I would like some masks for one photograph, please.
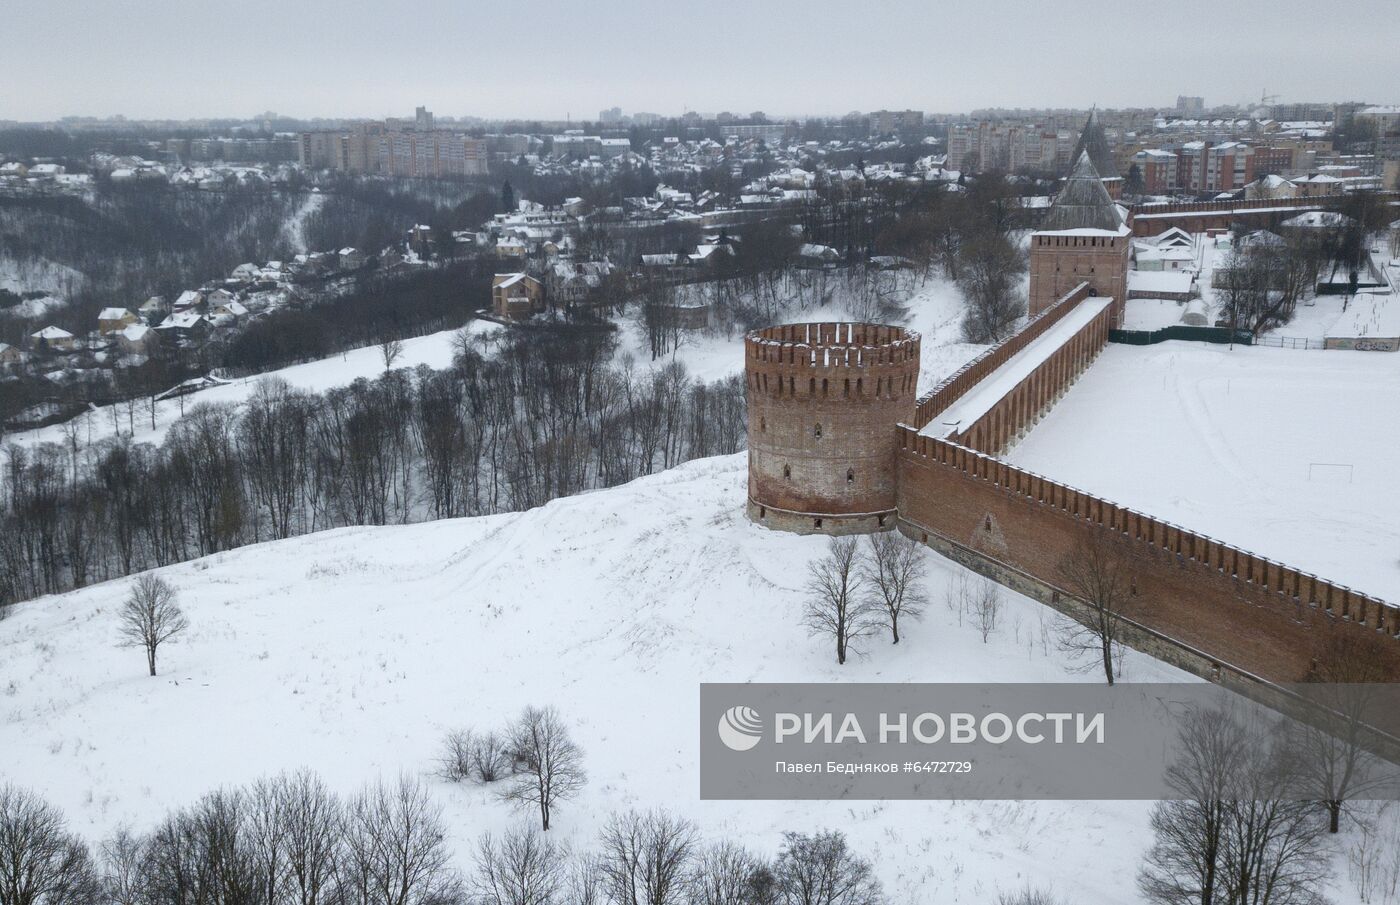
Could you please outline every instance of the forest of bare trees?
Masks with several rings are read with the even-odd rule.
[[[0,900],[8,905],[544,905],[874,905],[887,901],[870,861],[851,849],[840,831],[786,832],[776,857],[769,858],[728,840],[704,841],[694,822],[662,810],[616,812],[604,825],[593,848],[574,849],[528,824],[478,836],[475,847],[453,837],[442,808],[426,785],[407,776],[372,782],[348,796],[335,793],[315,773],[300,770],[259,780],[247,786],[223,788],[167,815],[146,831],[119,829],[94,849],[69,828],[62,812],[33,793],[14,785],[0,786]]]
[[[0,600],[8,603],[251,543],[347,525],[376,525],[527,509],[579,491],[616,485],[696,457],[738,452],[745,444],[743,384],[737,377],[709,384],[693,381],[678,362],[656,367],[613,359],[611,332],[544,328],[513,333],[488,353],[464,339],[451,369],[400,369],[314,395],[268,380],[241,406],[196,403],[157,446],[110,438],[87,446],[77,425],[63,445],[6,448],[0,485]]]

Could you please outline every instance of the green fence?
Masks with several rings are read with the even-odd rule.
[[[1113,342],[1136,345],[1150,345],[1169,340],[1195,341],[1219,344],[1228,344],[1232,342],[1245,345],[1253,344],[1253,337],[1247,330],[1218,327],[1182,325],[1173,325],[1151,331],[1118,329],[1109,331],[1109,340]]]

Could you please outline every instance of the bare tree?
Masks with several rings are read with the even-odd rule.
[[[643,814],[633,811],[613,816],[601,835],[600,865],[609,897],[615,905],[669,905],[686,901],[691,868],[698,844],[696,831],[691,822],[656,809]]]
[[[844,665],[854,642],[872,633],[878,626],[876,610],[860,593],[861,585],[858,538],[853,536],[830,538],[827,554],[810,565],[807,587],[807,602],[804,612],[804,623],[812,635],[831,637],[835,642],[837,662]]]
[[[178,603],[175,588],[153,573],[146,573],[136,579],[130,595],[122,606],[120,635],[126,645],[145,648],[150,676],[157,675],[157,651],[161,645],[183,633],[188,627],[188,621]]]
[[[860,568],[862,581],[871,589],[871,602],[878,608],[885,626],[892,632],[892,643],[899,644],[899,621],[901,616],[916,618],[922,615],[925,598],[923,585],[924,561],[920,545],[911,538],[897,531],[890,531],[868,535],[868,554]]]
[[[76,835],[69,833],[60,812],[33,793],[10,784],[0,785],[0,903],[7,905],[89,905],[100,900],[102,891],[97,872],[87,848]]]
[[[582,751],[572,740],[567,726],[555,708],[527,707],[508,732],[510,753],[516,771],[510,778],[503,793],[506,800],[537,807],[543,831],[549,830],[552,811],[559,802],[575,797],[586,782]]]
[[[1395,803],[1387,801],[1368,809],[1368,813],[1358,815],[1355,834],[1346,851],[1349,876],[1361,902],[1367,905],[1396,905],[1400,900],[1400,810]]]
[[[335,902],[338,878],[345,855],[341,832],[344,819],[344,809],[340,799],[331,793],[319,777],[306,769],[290,774],[282,774],[269,782],[276,802],[285,862],[286,887],[295,905],[330,905]]]
[[[1005,235],[988,230],[978,232],[964,243],[960,251],[961,267],[958,279],[966,304],[962,326],[964,337],[968,342],[981,343],[997,342],[1007,337],[1016,321],[1025,312],[1025,303],[1019,293],[1019,278],[1025,269],[1024,256]]]
[[[784,843],[778,858],[775,871],[782,901],[790,905],[876,905],[884,901],[883,891],[870,863],[850,850],[843,834],[838,831],[825,831],[811,835],[789,832],[784,834]]]
[[[467,780],[489,784],[503,777],[511,766],[509,746],[505,740],[495,733],[476,733],[470,730],[458,730],[449,733],[444,741],[439,770],[440,775],[452,782]]]
[[[705,848],[696,858],[691,878],[689,901],[692,905],[752,905],[755,900],[755,885],[761,881],[766,865],[751,852],[729,840]]]
[[[380,342],[378,349],[386,372],[391,371],[396,361],[403,355],[404,345],[400,339],[387,337]]]
[[[1060,900],[1047,890],[1027,886],[1015,893],[1007,893],[1003,892],[998,894],[997,905],[1060,905]]]
[[[1306,717],[1292,723],[1294,749],[1298,754],[1300,771],[1314,798],[1322,803],[1328,813],[1329,833],[1339,833],[1341,817],[1348,800],[1374,790],[1383,779],[1364,745],[1368,725],[1374,725],[1386,703],[1381,694],[1382,683],[1394,682],[1394,672],[1389,666],[1389,638],[1369,628],[1347,624],[1335,624],[1328,626],[1320,640],[1313,664],[1299,693],[1314,706]]]
[[[1105,531],[1093,531],[1080,537],[1074,548],[1059,562],[1057,571],[1066,591],[1088,607],[1084,620],[1070,619],[1064,623],[1059,640],[1061,650],[1075,657],[1092,656],[1088,669],[1101,664],[1108,684],[1113,685],[1120,672],[1123,647],[1124,613],[1131,608],[1135,587],[1129,560],[1123,548],[1123,541]]]
[[[1003,604],[1003,596],[1000,586],[983,576],[976,584],[975,588],[971,588],[970,606],[973,625],[978,631],[984,644],[988,642],[990,635],[996,631]]]
[[[595,854],[583,853],[572,858],[569,864],[568,877],[568,901],[573,905],[604,905],[608,902],[606,890],[606,877],[603,871],[601,859]]]
[[[562,847],[541,832],[530,827],[518,827],[510,830],[498,841],[488,833],[480,839],[475,858],[476,869],[472,881],[472,901],[478,905],[552,905],[566,900],[569,879],[567,854]]]
[[[344,818],[345,860],[342,872],[342,892],[346,901],[355,905],[437,905],[462,901],[462,883],[451,865],[440,809],[431,803],[427,790],[412,778],[402,777],[390,785],[382,781],[366,787],[350,803]]]
[[[101,847],[103,870],[103,884],[106,900],[111,905],[143,905],[146,901],[146,887],[143,871],[143,866],[146,853],[144,842],[125,827],[118,829]]]
[[[1151,818],[1154,841],[1139,875],[1139,888],[1148,901],[1163,905],[1321,905],[1326,901],[1321,891],[1330,875],[1330,855],[1324,843],[1325,836],[1309,802],[1296,800],[1291,793],[1298,777],[1286,735],[1273,726],[1253,732],[1227,711],[1211,710],[1188,714],[1182,727],[1180,755],[1168,770],[1167,783],[1179,798],[1157,803]]]

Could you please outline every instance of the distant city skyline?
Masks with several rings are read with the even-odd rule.
[[[0,66],[0,120],[51,121],[66,116],[126,116],[133,119],[251,118],[268,109],[296,119],[405,116],[421,103],[443,116],[590,121],[610,107],[665,114],[767,111],[773,117],[840,114],[884,108],[956,113],[985,108],[1173,107],[1178,95],[1203,96],[1208,106],[1257,102],[1265,91],[1287,102],[1356,100],[1400,104],[1400,52],[1392,0],[1345,0],[1328,8],[1327,21],[1344,29],[1346,40],[1321,40],[1318,31],[1303,26],[1315,9],[1296,0],[1277,0],[1263,16],[1254,5],[1182,0],[1165,16],[1156,8],[1121,8],[1106,20],[1075,4],[990,0],[968,8],[877,0],[856,7],[827,0],[769,2],[721,11],[635,0],[612,0],[604,6],[540,0],[525,20],[510,7],[428,0],[404,16],[322,0],[243,0],[235,5],[189,0],[176,11],[153,0],[124,0],[120,15],[98,0],[52,0],[41,15],[14,20]]]

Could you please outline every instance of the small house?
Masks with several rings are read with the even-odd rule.
[[[165,301],[162,296],[151,296],[138,308],[138,312],[147,324],[152,324],[157,322],[165,316],[167,309]]]
[[[149,356],[155,352],[159,344],[158,333],[153,329],[143,324],[133,324],[116,333],[114,337],[116,346],[123,354]]]
[[[837,250],[829,246],[811,243],[803,243],[798,250],[799,266],[823,268],[830,268],[840,264],[841,256]]]
[[[110,307],[102,309],[98,316],[98,330],[101,335],[106,336],[121,331],[126,327],[140,322],[138,315],[125,308]]]
[[[186,290],[181,293],[174,302],[173,311],[177,313],[192,311],[200,306],[203,302],[203,295],[199,291],[193,290]]]
[[[542,285],[537,279],[522,272],[495,275],[492,284],[492,311],[497,317],[510,320],[525,320],[540,308],[542,296]]]
[[[208,334],[210,325],[207,319],[200,314],[190,311],[181,312],[177,311],[166,318],[155,328],[163,336],[167,336],[173,340],[199,340]]]
[[[49,326],[30,335],[31,346],[38,351],[66,353],[77,350],[77,339],[73,334],[61,328],[54,326]]]
[[[231,296],[226,300],[216,303],[211,300],[208,310],[208,316],[222,323],[231,322],[248,315],[248,309],[235,298]]]
[[[23,363],[25,359],[25,355],[21,349],[6,343],[0,341],[0,369],[8,369],[17,367]]]
[[[507,261],[523,261],[528,253],[528,247],[525,242],[514,237],[505,237],[498,240],[495,247],[495,253],[498,260]]]

